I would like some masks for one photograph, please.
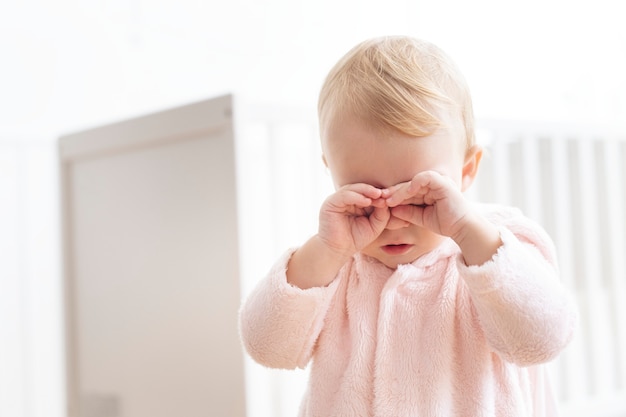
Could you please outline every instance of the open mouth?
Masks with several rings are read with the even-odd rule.
[[[388,245],[382,246],[382,250],[386,253],[390,255],[401,255],[406,253],[414,246],[410,244],[390,244]]]

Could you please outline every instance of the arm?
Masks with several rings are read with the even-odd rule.
[[[351,184],[341,188],[324,202],[320,211],[319,232],[297,250],[289,252],[279,260],[266,279],[259,284],[244,304],[240,312],[240,331],[242,340],[247,351],[257,362],[272,367],[285,368],[304,367],[309,360],[316,340],[322,329],[324,318],[340,280],[342,268],[348,265],[353,254],[368,244],[380,234],[389,220],[389,211],[380,198],[383,191],[367,184]]]
[[[341,268],[353,255],[374,240],[384,229],[390,217],[389,211],[381,197],[383,191],[368,184],[352,184],[343,187],[326,199],[320,211],[319,228],[318,233],[306,242],[291,258],[287,272],[287,279],[290,284],[302,289],[327,286],[334,279]]]
[[[289,284],[286,277],[287,265],[295,250],[289,250],[279,258],[267,276],[260,281],[242,305],[239,314],[239,323],[240,335],[244,348],[255,361],[265,366],[274,368],[293,369],[297,367],[304,368],[308,362],[315,342],[321,330],[326,312],[335,294],[340,279],[325,287],[319,287],[303,290]]]
[[[497,219],[478,211],[468,203],[453,182],[433,171],[416,174],[411,182],[400,184],[383,192],[393,216],[430,229],[437,233],[451,237],[462,250],[458,262],[458,269],[471,291],[472,299],[485,334],[491,346],[509,361],[526,365],[546,361],[558,353],[570,341],[577,319],[576,309],[558,280],[555,257],[551,240],[540,227],[521,215],[510,213]]]
[[[507,220],[500,230],[503,243],[492,260],[480,266],[468,266],[459,258],[458,268],[471,293],[472,300],[482,327],[491,346],[506,360],[523,366],[541,363],[552,359],[570,342],[577,324],[577,311],[571,298],[559,281],[553,245],[546,233],[530,220],[519,214]]]

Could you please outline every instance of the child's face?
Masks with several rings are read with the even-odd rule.
[[[418,138],[408,136],[398,131],[384,131],[373,128],[361,119],[353,117],[342,116],[331,118],[327,125],[322,127],[322,144],[325,160],[329,168],[336,188],[349,184],[366,183],[381,188],[388,188],[397,184],[410,181],[417,173],[427,170],[433,170],[451,178],[462,189],[463,170],[465,162],[465,146],[464,133],[461,123],[448,123],[449,128],[440,128],[431,135]],[[398,264],[410,263],[439,245],[444,238],[426,229],[413,225],[408,226],[392,217],[386,228],[379,237],[361,252],[376,259],[391,268],[396,268]]]

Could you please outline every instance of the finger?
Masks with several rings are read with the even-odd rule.
[[[395,230],[407,227],[411,225],[411,223],[405,220],[404,220],[392,215],[387,223],[386,228],[387,229],[391,230]]]
[[[381,207],[379,208],[387,207],[386,200],[383,198],[377,198],[379,199],[372,200],[372,204],[370,204],[374,207]]]
[[[382,190],[371,185],[363,183],[357,183],[355,184],[350,184],[343,187],[339,190],[346,190],[355,192],[367,197],[373,200],[380,198],[382,194]]]
[[[372,205],[372,199],[358,192],[346,189],[342,189],[328,198],[326,202],[328,207],[334,211],[346,211],[347,208],[352,207],[364,208]]]
[[[460,188],[456,182],[451,178],[440,174],[434,171],[426,171],[415,176],[409,187],[409,193],[415,195],[416,199],[413,201],[404,203],[416,204],[420,204],[433,205],[444,200],[456,197],[460,192]]]
[[[435,171],[424,171],[417,174],[411,181],[409,187],[409,193],[424,193],[428,191],[434,191],[446,189],[451,187],[455,187],[455,183],[453,179],[443,175]]]
[[[421,205],[401,205],[391,209],[391,215],[401,220],[415,225],[422,226],[425,206]]]
[[[410,182],[405,182],[396,185],[385,190],[383,194],[386,198],[386,202],[389,207],[394,207],[398,205],[402,204],[408,199],[414,196],[409,192]]]
[[[369,217],[370,223],[373,230],[378,231],[382,231],[386,226],[389,221],[391,214],[389,209],[385,207],[376,207],[372,213]]]

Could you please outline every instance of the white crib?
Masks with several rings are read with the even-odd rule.
[[[554,378],[564,417],[626,417],[626,278],[626,224],[624,217],[626,202],[626,136],[603,130],[566,125],[494,121],[481,121],[478,130],[479,141],[485,145],[486,153],[477,182],[469,193],[473,199],[514,205],[542,224],[553,238],[557,247],[563,281],[579,304],[581,319],[577,335],[571,344],[553,364]],[[239,136],[240,180],[246,183],[255,182],[254,193],[247,186],[239,187],[247,192],[239,197],[244,221],[264,216],[268,221],[261,226],[248,225],[248,229],[257,227],[258,236],[271,236],[270,241],[251,242],[243,257],[256,260],[243,269],[243,292],[248,292],[263,272],[254,268],[265,268],[286,247],[297,244],[315,231],[318,206],[331,189],[331,184],[321,162],[314,113],[271,109],[264,106],[247,114]],[[248,396],[250,417],[268,415],[285,416],[294,414],[304,387],[306,372],[269,371],[248,363]],[[260,209],[256,202],[265,195],[271,195],[272,206]]]

